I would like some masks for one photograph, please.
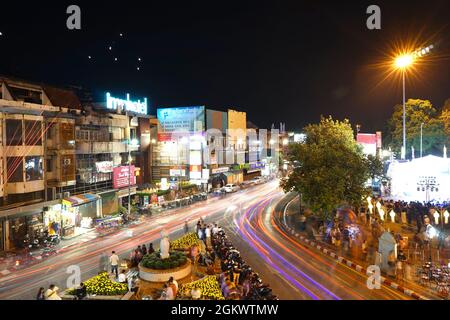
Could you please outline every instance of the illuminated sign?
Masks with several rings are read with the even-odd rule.
[[[121,99],[117,98],[111,96],[109,92],[106,95],[107,100],[106,105],[107,103],[107,108],[113,110],[123,110],[140,114],[147,114],[147,98],[144,98],[144,101],[139,100],[135,101],[131,101],[128,93],[127,96],[126,100]]]
[[[114,189],[117,189],[131,185],[136,185],[135,167],[134,165],[130,165],[130,171],[128,166],[124,166],[116,167],[113,170],[113,185]]]
[[[157,110],[157,116],[158,120],[161,124],[160,133],[187,132],[203,132],[205,129],[205,106],[194,106],[192,107],[159,108]]]

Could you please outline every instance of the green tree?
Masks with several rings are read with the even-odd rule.
[[[423,122],[423,154],[442,154],[442,149],[446,139],[444,122],[437,109],[433,107],[430,101],[418,99],[409,99],[406,104],[406,154],[407,158],[411,158],[411,145],[418,153],[420,148],[420,135],[421,125]],[[403,138],[403,105],[396,105],[391,118],[388,122],[388,143],[391,148],[400,155]]]
[[[322,118],[319,124],[311,124],[305,127],[306,139],[304,143],[290,145],[287,157],[294,165],[293,172],[280,184],[286,192],[295,191],[302,194],[302,199],[317,213],[324,219],[330,218],[333,210],[341,204],[349,204],[357,207],[361,202],[362,197],[368,193],[365,184],[369,178],[368,161],[363,155],[355,140],[352,128],[348,120],[340,121],[330,118]]]

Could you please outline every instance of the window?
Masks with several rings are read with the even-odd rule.
[[[25,120],[25,145],[29,146],[42,145],[42,128],[41,121]]]
[[[22,135],[23,135],[22,120],[7,119],[6,122],[6,144],[9,146],[20,146],[23,144]]]
[[[53,163],[52,158],[51,160],[50,158],[46,160],[46,171],[50,173],[51,171],[52,173],[53,167]]]
[[[12,183],[23,182],[23,157],[7,157],[7,181]]]
[[[26,181],[31,181],[42,180],[43,178],[43,161],[42,157],[38,156],[31,156],[25,158],[25,165]]]

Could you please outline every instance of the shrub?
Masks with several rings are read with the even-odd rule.
[[[142,265],[147,268],[160,270],[164,270],[178,267],[185,264],[187,261],[187,256],[182,252],[178,252],[174,251],[169,253],[169,258],[164,260],[160,258],[160,253],[156,252],[151,254],[145,255],[142,260]]]

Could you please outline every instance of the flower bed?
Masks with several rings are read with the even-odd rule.
[[[88,280],[83,282],[86,287],[87,292],[89,295],[112,296],[124,295],[128,292],[128,288],[127,284],[118,283],[113,281],[109,278],[108,273],[104,272]],[[75,289],[67,291],[67,294],[71,295],[75,295]]]
[[[200,241],[198,237],[195,233],[189,233],[178,239],[171,242],[169,247],[173,250],[187,250],[189,249],[195,245],[200,245]]]
[[[177,298],[182,299],[186,297],[190,297],[190,293],[192,289],[201,289],[201,296],[203,299],[218,300],[225,300],[223,295],[218,281],[216,276],[207,276],[202,279],[192,282],[185,284],[180,285],[180,287],[178,291]]]
[[[144,256],[141,262],[142,266],[146,268],[151,269],[160,270],[173,269],[177,268],[186,264],[187,258],[185,254],[181,252],[173,251],[168,254],[170,255],[168,259],[160,259],[160,252],[155,252]]]

